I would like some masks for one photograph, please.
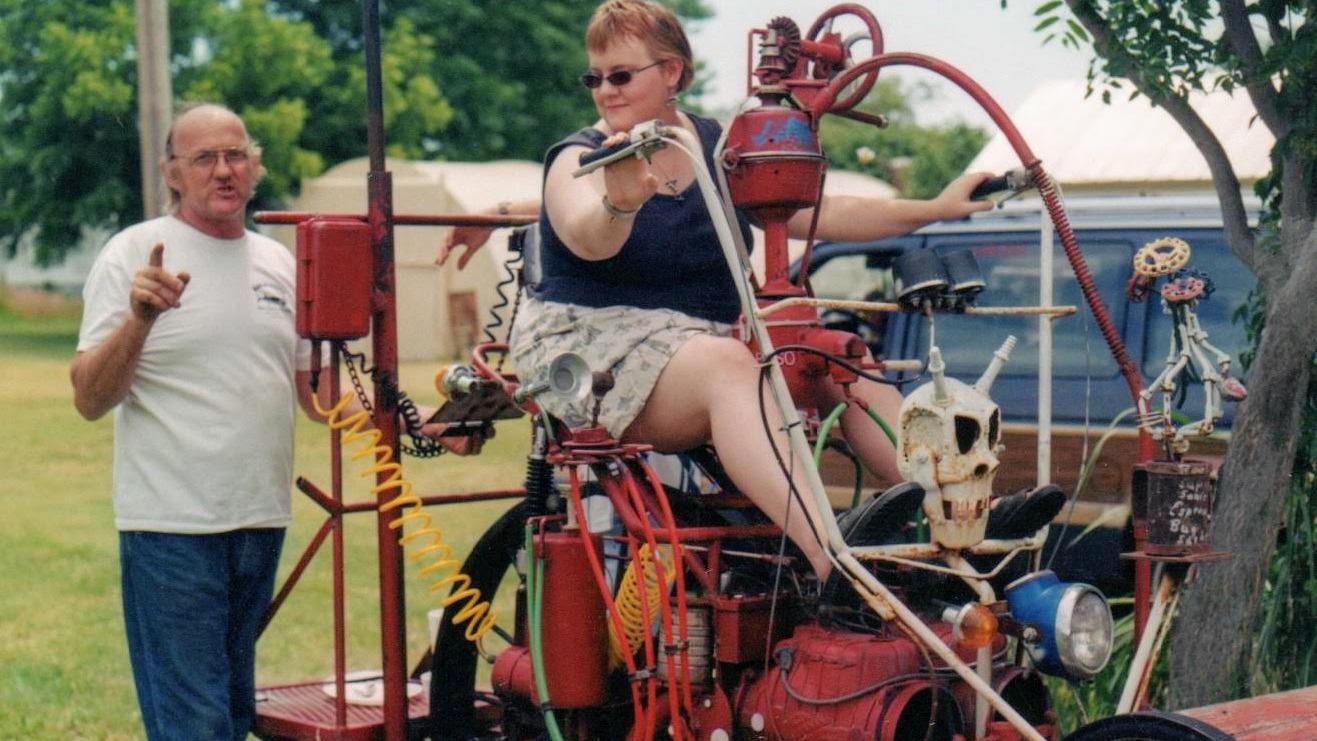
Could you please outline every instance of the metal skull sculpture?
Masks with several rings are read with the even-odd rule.
[[[946,376],[940,350],[935,346],[930,347],[928,368],[933,380],[910,393],[901,406],[899,425],[898,467],[905,478],[921,485],[926,491],[923,508],[928,519],[933,540],[949,550],[969,548],[984,540],[993,482],[999,463],[1001,429],[999,408],[988,395],[991,385],[1016,343],[1012,335],[994,354],[994,358],[979,380],[972,386]]]

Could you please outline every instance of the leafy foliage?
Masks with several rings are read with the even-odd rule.
[[[84,227],[123,226],[140,218],[142,205],[137,126],[135,24],[132,0],[97,0],[93,2],[0,0],[0,113],[13,136],[0,145],[0,229],[12,256],[22,235],[34,229],[38,264],[56,263],[77,244]],[[364,97],[362,77],[333,60],[329,46],[308,23],[271,13],[262,0],[217,3],[187,0],[170,3],[172,76],[178,99],[223,101],[244,116],[254,137],[263,143],[269,177],[261,184],[257,201],[274,202],[290,193],[301,178],[319,173],[327,161],[307,132],[322,131],[320,113]],[[393,48],[386,63],[395,107],[391,116],[410,122],[397,137],[401,151],[419,151],[422,137],[437,134],[451,114],[425,66],[435,57],[430,41],[401,24],[393,33]],[[336,136],[345,138],[356,132],[337,129]]]
[[[12,257],[22,236],[34,235],[38,264],[54,264],[78,244],[84,228],[124,226],[141,218],[136,96],[136,48],[133,0],[0,0],[0,115],[6,135],[0,143],[0,240]],[[391,156],[446,159],[539,158],[550,143],[593,119],[591,100],[581,92],[577,77],[586,65],[582,34],[598,0],[513,0],[496,4],[472,0],[418,0],[384,5],[382,56],[387,147]],[[169,4],[172,83],[178,101],[213,100],[234,107],[262,145],[268,174],[256,196],[258,205],[273,205],[289,196],[303,178],[314,176],[328,166],[367,152],[360,0],[171,0]],[[711,14],[702,0],[669,0],[669,5],[687,21]]]
[[[905,88],[897,78],[881,77],[867,98],[858,108],[861,112],[882,115],[888,119],[888,126],[882,129],[833,116],[824,117],[819,138],[832,166],[865,173],[892,183],[904,195],[915,198],[929,198],[937,195],[949,181],[959,175],[987,141],[987,134],[980,128],[959,122],[932,126],[922,126],[916,123],[913,111],[915,103],[926,102],[934,97],[934,91],[924,84]]]

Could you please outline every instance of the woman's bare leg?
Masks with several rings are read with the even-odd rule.
[[[788,535],[809,561],[821,580],[831,572],[831,564],[800,508],[801,501],[813,522],[820,522],[816,505],[798,465],[793,476],[800,502],[791,497],[787,479],[773,455],[769,440],[763,432],[758,393],[760,370],[746,345],[734,339],[699,335],[684,343],[663,371],[643,410],[622,436],[628,441],[644,442],[669,452],[683,451],[711,441],[725,469],[737,487],[777,524],[785,527]],[[766,411],[775,444],[784,458],[790,458],[789,444],[770,391],[765,388]]]
[[[867,470],[892,485],[904,480],[896,464],[897,450],[885,433],[868,415],[864,410],[852,403],[840,418],[843,434]],[[899,423],[899,414],[902,397],[895,387],[861,379],[852,385],[852,394],[865,402],[895,433]],[[830,409],[845,399],[842,389],[829,381],[824,396]]]

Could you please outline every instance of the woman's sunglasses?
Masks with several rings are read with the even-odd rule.
[[[635,74],[663,63],[662,59],[644,67],[632,70],[618,69],[605,75],[592,71],[582,74],[580,80],[585,87],[592,90],[600,87],[605,80],[614,87],[621,87],[630,83]]]

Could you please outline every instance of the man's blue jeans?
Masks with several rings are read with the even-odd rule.
[[[133,531],[120,533],[121,578],[127,639],[138,699],[149,741],[240,741],[246,738],[255,718],[255,643],[261,617],[270,602],[284,534],[284,529],[250,529],[217,534],[191,535]]]

